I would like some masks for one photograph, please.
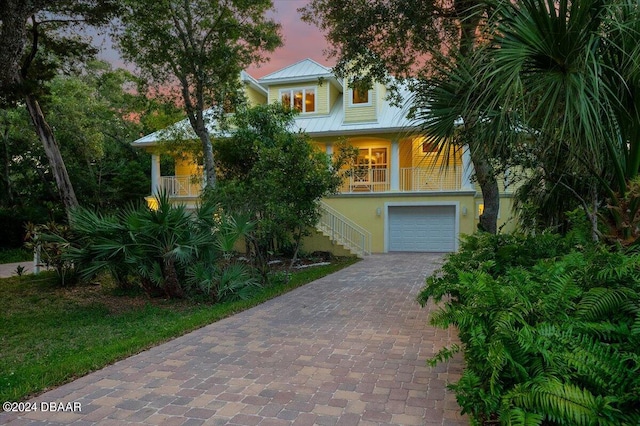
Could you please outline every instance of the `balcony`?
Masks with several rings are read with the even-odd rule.
[[[443,170],[431,167],[427,168],[413,167],[409,168],[400,168],[397,189],[393,188],[391,182],[390,170],[386,168],[352,169],[344,181],[340,193],[356,193],[403,192],[432,192],[455,191],[461,190],[462,174],[462,167],[450,167]]]
[[[432,192],[455,191],[461,190],[462,172],[462,167],[451,167],[444,170],[437,168],[426,168],[415,167],[411,168],[400,168],[399,172],[397,189],[392,188],[392,182],[390,170],[386,168],[352,169],[343,182],[339,192],[350,194],[396,192]],[[201,176],[190,176],[161,176],[159,183],[160,192],[165,191],[171,198],[194,198],[200,196],[203,185],[203,180]]]
[[[166,192],[170,197],[179,198],[199,197],[203,187],[203,180],[201,176],[188,176],[164,176],[160,178],[159,187],[160,193]]]

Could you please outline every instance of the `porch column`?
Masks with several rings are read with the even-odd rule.
[[[509,192],[509,186],[511,183],[511,170],[508,168],[506,168],[504,172],[504,190],[505,192]]]
[[[390,191],[399,191],[400,170],[399,163],[400,152],[399,149],[399,142],[396,138],[391,141],[390,171]]]
[[[475,186],[471,182],[474,171],[469,150],[469,148],[466,144],[463,149],[462,160],[462,170],[461,189],[466,190],[473,190]]]
[[[330,170],[333,169],[333,161],[332,163],[333,157],[333,142],[327,142],[326,145],[326,154],[328,157],[328,165]]]
[[[159,195],[160,191],[160,180],[161,176],[160,167],[160,156],[157,154],[151,154],[151,195]]]

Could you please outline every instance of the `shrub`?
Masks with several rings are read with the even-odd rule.
[[[447,359],[460,350],[464,353],[466,367],[460,380],[452,386],[464,413],[471,413],[476,424],[499,422],[506,424],[549,425],[559,424],[586,425],[596,424],[637,425],[640,421],[640,291],[640,254],[624,252],[610,252],[600,247],[576,248],[572,239],[545,235],[527,238],[512,236],[478,234],[467,238],[459,253],[451,255],[439,274],[429,278],[418,300],[424,305],[430,297],[444,304],[431,319],[432,324],[445,328],[455,324],[463,345],[445,348],[431,360],[432,364]]]
[[[72,232],[69,226],[52,221],[45,224],[37,224],[28,223],[26,227],[27,232],[25,237],[26,241],[25,246],[30,250],[34,250],[39,253],[40,263],[54,270],[57,276],[59,285],[65,286],[77,284],[79,277],[74,263],[68,259],[64,257],[64,253],[69,249],[72,236]]]
[[[204,202],[191,214],[184,205],[173,205],[164,194],[158,198],[158,207],[154,210],[144,206],[127,208],[114,215],[102,215],[86,209],[79,209],[72,214],[71,224],[76,236],[76,244],[66,252],[66,258],[74,262],[84,278],[90,278],[103,271],[108,271],[121,287],[129,287],[133,278],[152,296],[162,295],[173,298],[181,298],[191,294],[207,294],[215,301],[219,300],[217,288],[225,275],[233,244],[253,225],[246,221],[240,222],[221,216],[216,205]],[[252,286],[251,273],[237,274],[234,288],[238,289],[244,285]],[[208,286],[198,282],[198,271],[210,271]]]

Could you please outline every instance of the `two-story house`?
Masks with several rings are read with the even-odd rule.
[[[329,238],[322,239],[319,235],[305,241],[305,250],[330,249],[336,252],[341,244],[359,255],[394,251],[437,252],[456,252],[460,233],[474,233],[483,204],[481,194],[472,181],[473,170],[468,153],[463,150],[453,155],[450,164],[441,164],[435,153],[438,149],[417,133],[415,123],[407,119],[407,110],[393,105],[386,98],[386,88],[379,83],[367,91],[352,90],[345,80],[336,77],[331,69],[307,59],[257,79],[244,72],[241,76],[249,102],[254,105],[279,101],[300,111],[295,121],[296,126],[307,133],[320,148],[331,155],[338,139],[345,138],[360,151],[355,168],[343,184],[340,193],[323,200],[323,215],[317,229]],[[152,194],[165,189],[176,200],[189,204],[195,202],[202,186],[195,177],[201,172],[194,161],[176,159],[174,176],[160,176],[159,156],[156,148],[162,136],[156,132],[132,143],[152,152]],[[511,215],[511,194],[502,187],[502,198],[499,220],[504,224]],[[411,95],[405,91],[403,98],[408,99]],[[327,247],[326,240],[333,244]]]

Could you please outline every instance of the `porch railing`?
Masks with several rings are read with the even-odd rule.
[[[437,167],[419,168],[421,167],[414,167],[410,168],[400,168],[400,178],[399,187],[400,191],[455,191],[461,189],[462,167],[450,167],[443,170]]]
[[[349,171],[345,180],[344,180],[341,192],[352,192],[356,193],[363,192],[385,192],[390,190],[389,170],[385,168],[375,168],[371,169],[365,168],[354,168]]]
[[[203,182],[202,177],[187,175],[185,176],[163,176],[160,180],[160,192],[166,191],[167,194],[172,197],[197,197],[202,193]]]
[[[398,191],[403,192],[457,191],[461,189],[462,173],[462,167],[450,167],[442,171],[437,167],[411,167],[409,168],[400,168],[399,173],[399,180]],[[354,169],[350,170],[341,187],[341,193],[347,193],[387,192],[392,190],[390,182],[390,170],[386,168],[378,169]]]
[[[359,256],[363,257],[371,254],[371,233],[353,222],[323,202],[321,202],[320,210],[321,214],[317,226],[318,230],[329,237],[331,241],[341,244]]]

